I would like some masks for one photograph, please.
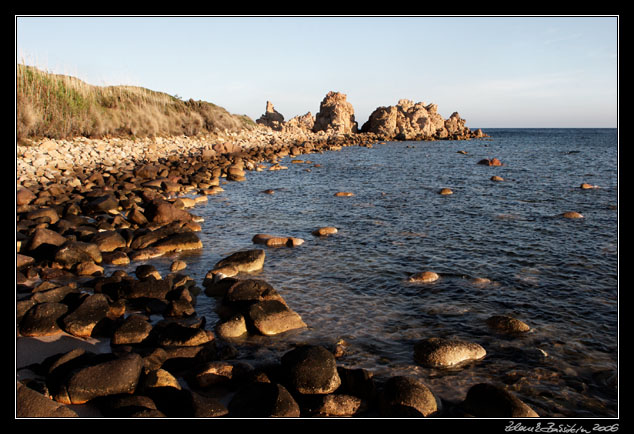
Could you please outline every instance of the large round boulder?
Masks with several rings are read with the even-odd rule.
[[[486,354],[485,349],[478,344],[457,339],[429,338],[420,341],[414,345],[414,357],[416,362],[423,366],[433,368],[442,368],[453,367],[471,361],[482,359]]]
[[[323,347],[312,345],[302,345],[286,353],[281,359],[282,365],[286,372],[289,383],[294,390],[301,394],[328,394],[334,392],[341,384],[341,380],[338,374],[334,355]]]

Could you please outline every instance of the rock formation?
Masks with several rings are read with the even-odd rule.
[[[354,110],[352,105],[346,99],[346,95],[338,92],[329,91],[320,104],[320,111],[316,114],[313,132],[326,131],[331,131],[335,133],[346,134],[358,132],[358,125],[354,117]]]
[[[256,123],[267,126],[274,130],[278,131],[282,131],[282,126],[284,122],[284,118],[282,114],[281,114],[275,110],[273,104],[269,101],[267,101],[266,106],[266,110],[264,114],[260,118],[256,120]]]

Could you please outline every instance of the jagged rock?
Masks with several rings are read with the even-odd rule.
[[[101,263],[102,259],[101,252],[99,248],[96,244],[69,240],[58,249],[55,255],[55,261],[65,266],[70,267],[79,263],[91,261],[97,263]]]
[[[315,122],[315,118],[309,111],[307,113],[301,116],[296,116],[285,122],[283,126],[283,130],[289,132],[293,132],[297,130],[308,132],[312,132],[314,127]]]
[[[265,113],[258,119],[257,118],[256,123],[272,128],[274,130],[278,131],[282,130],[283,125],[284,121],[284,117],[274,109],[273,104],[267,100]]]
[[[426,105],[422,102],[414,103],[411,100],[401,99],[396,106],[382,107],[377,108],[370,116],[368,120],[363,126],[361,130],[364,132],[370,132],[378,134],[388,138],[394,138],[404,140],[423,140],[433,138],[443,138],[448,135],[443,118],[437,112],[437,106],[433,104]]]
[[[347,96],[342,93],[330,91],[320,103],[320,111],[316,114],[313,128],[313,132],[326,131],[330,131],[341,134],[358,133],[358,125],[354,118],[354,110],[352,104],[346,101]]]

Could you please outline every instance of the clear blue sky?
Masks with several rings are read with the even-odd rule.
[[[548,17],[511,16],[467,17],[178,17],[92,17],[16,16],[16,62],[34,65],[51,72],[72,75],[94,85],[129,84],[220,105],[235,114],[245,114],[255,120],[263,113],[268,99],[285,118],[319,112],[319,104],[329,90],[343,92],[355,110],[356,119],[361,126],[376,107],[394,105],[403,97],[417,102],[436,103],[443,118],[457,110],[471,128],[518,127],[617,127],[618,108],[618,18],[614,16]]]

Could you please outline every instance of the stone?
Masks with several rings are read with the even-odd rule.
[[[354,196],[354,193],[351,192],[342,191],[335,193],[334,197],[350,197]]]
[[[57,223],[60,219],[58,212],[54,208],[46,207],[47,208],[42,208],[27,213],[24,217],[28,220],[33,220],[44,219],[51,224]]]
[[[220,322],[216,325],[216,332],[219,337],[225,339],[233,339],[242,337],[247,335],[248,332],[245,317],[241,314],[235,314],[228,319],[224,321]]]
[[[254,249],[252,250],[248,250],[236,252],[216,263],[213,269],[207,274],[207,278],[213,278],[213,274],[221,273],[227,277],[232,277],[241,272],[248,273],[261,270],[263,266],[265,258],[265,252],[261,249]]]
[[[479,160],[477,164],[481,165],[492,166],[502,166],[502,164],[500,160],[496,158],[487,158],[489,159],[485,159]]]
[[[129,316],[119,325],[114,329],[111,339],[111,344],[116,345],[122,345],[137,344],[142,342],[149,336],[152,326],[146,318],[140,315],[135,314]]]
[[[338,228],[327,226],[329,227],[321,227],[316,229],[311,233],[315,236],[318,236],[323,237],[335,234],[338,232]]]
[[[582,183],[580,186],[581,189],[595,189],[599,188],[598,186],[587,183]]]
[[[22,382],[18,381],[16,391],[16,416],[19,418],[46,418],[69,417],[79,417],[76,412],[68,407],[53,400],[23,384]]]
[[[525,332],[530,331],[530,327],[525,323],[515,318],[509,316],[501,315],[497,315],[490,317],[486,320],[486,324],[492,329],[500,332],[507,333],[521,333]]]
[[[284,121],[284,117],[279,113],[275,110],[273,105],[270,101],[266,101],[266,106],[265,113],[261,117],[256,120],[256,123],[266,126],[274,130],[278,131],[282,130]]]
[[[192,220],[192,217],[190,213],[177,207],[171,203],[164,200],[155,199],[146,204],[144,215],[148,221],[157,224],[163,225],[177,221],[183,221],[183,222]]]
[[[384,385],[379,398],[379,404],[380,414],[384,417],[407,417],[411,418],[420,417],[427,417],[435,415],[438,410],[438,403],[432,391],[424,384],[420,381],[409,377],[401,376],[396,376],[388,379]]]
[[[186,262],[185,262],[181,260],[175,260],[170,266],[170,270],[171,272],[175,272],[184,270],[187,266]]]
[[[57,232],[50,229],[44,228],[37,228],[33,233],[29,242],[27,250],[33,252],[37,252],[38,250],[49,249],[62,246],[67,240],[66,238]]]
[[[268,247],[279,247],[281,246],[296,247],[304,243],[304,240],[299,238],[294,237],[290,237],[278,236],[266,234],[257,234],[252,238],[252,242],[256,244],[262,244]]]
[[[220,361],[211,361],[204,364],[197,369],[193,375],[193,383],[199,388],[206,388],[211,386],[226,385],[239,382],[246,377],[247,373],[253,369],[245,363]]]
[[[216,398],[204,396],[192,391],[191,393],[192,397],[193,417],[197,418],[220,417],[228,415],[229,411],[223,403]]]
[[[36,304],[25,313],[20,322],[19,327],[19,331],[22,336],[47,336],[62,333],[62,330],[58,322],[68,311],[68,306],[62,303],[50,302]]]
[[[148,371],[143,378],[142,389],[146,390],[152,388],[165,387],[169,387],[181,390],[182,388],[177,378],[168,371],[161,369]]]
[[[152,245],[152,248],[164,253],[179,252],[183,251],[200,249],[203,247],[202,243],[198,237],[194,232],[187,231],[181,232],[174,233],[158,241]]]
[[[102,252],[112,252],[117,249],[124,248],[128,245],[122,235],[116,231],[103,231],[97,233],[91,237],[90,242],[97,245],[101,253]]]
[[[502,177],[495,175],[490,178],[491,181],[500,182],[504,181],[504,179]]]
[[[485,349],[478,344],[470,342],[455,339],[433,338],[428,338],[417,342],[414,347],[414,358],[417,363],[423,366],[431,368],[446,368],[459,366],[468,362],[481,359],[485,357],[486,353]]]
[[[97,263],[102,263],[102,256],[99,248],[96,244],[69,240],[61,246],[59,248],[55,254],[55,261],[65,266],[70,267],[79,263],[91,261]]]
[[[86,296],[82,301],[80,305],[63,318],[62,323],[65,331],[72,335],[85,338],[91,336],[93,330],[98,323],[106,318],[110,310],[110,307],[107,298],[104,294],[97,293]]]
[[[249,309],[248,314],[251,321],[259,333],[266,336],[272,336],[289,331],[307,327],[299,315],[283,303],[277,300],[266,300],[253,304]]]
[[[127,353],[122,356],[77,370],[69,376],[55,396],[56,401],[66,404],[83,404],[95,398],[124,393],[133,393],[136,389],[143,366],[143,361],[140,355],[133,353]]]
[[[154,326],[148,338],[152,340],[157,344],[164,347],[193,347],[202,345],[212,341],[214,338],[213,332],[195,327],[189,327],[173,322],[162,325],[158,325]]]
[[[408,282],[417,283],[430,283],[435,281],[439,279],[439,275],[437,273],[430,271],[425,271],[423,272],[415,273],[408,278]]]
[[[16,190],[16,206],[22,206],[27,205],[34,201],[37,197],[30,189],[23,187],[18,187]]]
[[[465,410],[470,414],[476,417],[493,418],[510,418],[533,417],[540,417],[537,413],[525,403],[505,389],[496,385],[485,383],[481,383],[475,385],[470,388],[465,399],[462,404]]]
[[[289,383],[293,390],[301,394],[326,394],[333,393],[341,384],[341,380],[338,374],[334,355],[323,347],[312,345],[302,345],[286,353],[282,357],[281,362]]]
[[[571,211],[564,212],[564,213],[560,215],[565,218],[572,219],[579,219],[584,217],[583,215],[577,212]]]
[[[275,288],[266,281],[259,279],[246,279],[236,281],[227,291],[224,300],[227,304],[247,305],[266,300],[274,300],[283,302],[283,298],[279,294]]]
[[[285,387],[280,384],[275,383],[253,382],[239,389],[228,404],[229,417],[241,418],[300,417],[300,410],[299,406],[293,397]]]
[[[453,191],[449,188],[442,188],[439,192],[440,195],[449,195],[453,194]]]
[[[367,404],[360,398],[352,395],[340,394],[328,394],[320,397],[317,405],[313,408],[312,413],[318,416],[351,417],[363,412],[367,408]]]

